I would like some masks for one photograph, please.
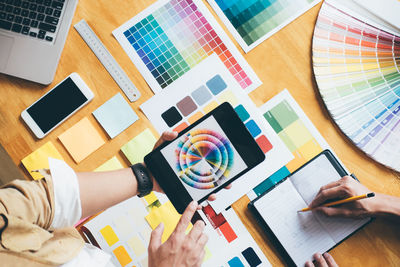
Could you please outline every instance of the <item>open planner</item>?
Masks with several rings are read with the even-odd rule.
[[[360,220],[341,218],[329,218],[321,214],[314,212],[305,212],[299,213],[298,211],[308,206],[319,191],[320,187],[334,181],[338,180],[343,176],[348,174],[329,150],[325,150],[280,183],[250,203],[249,207],[257,216],[262,222],[266,228],[268,233],[281,251],[285,259],[289,265],[295,265],[304,266],[305,262],[311,259],[313,254],[317,252],[323,253],[331,249],[346,238],[371,220],[370,218]]]

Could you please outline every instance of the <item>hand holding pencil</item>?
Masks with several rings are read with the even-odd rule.
[[[377,201],[376,198],[371,198],[372,194],[365,198],[371,191],[363,185],[348,175],[339,180],[323,186],[318,193],[313,201],[309,204],[309,209],[320,212],[328,216],[337,217],[362,218],[372,216],[375,210]],[[342,199],[338,201],[332,202],[333,199]]]
[[[355,196],[347,198],[340,200],[327,203],[322,205],[322,207],[330,207],[334,206],[351,202],[367,198],[374,197],[375,195],[375,193],[371,192],[372,193],[362,194],[364,195]],[[299,210],[299,212],[304,212],[313,210],[313,208],[308,207],[306,208],[301,209],[303,210]]]

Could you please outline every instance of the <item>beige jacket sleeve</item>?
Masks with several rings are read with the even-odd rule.
[[[38,181],[26,181],[16,180],[0,188],[0,225],[4,225],[0,231],[0,262],[6,262],[8,266],[57,266],[67,262],[76,256],[83,247],[83,241],[77,231],[73,228],[58,229],[56,230],[49,229],[54,217],[54,193],[52,180],[50,175],[45,173],[45,178]]]

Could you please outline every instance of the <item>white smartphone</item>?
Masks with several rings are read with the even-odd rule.
[[[42,138],[84,106],[93,99],[94,95],[93,93],[82,79],[77,73],[73,73],[66,78],[29,107],[20,114],[22,118],[36,136],[36,137],[40,139]]]

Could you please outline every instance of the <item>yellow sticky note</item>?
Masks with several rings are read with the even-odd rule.
[[[146,249],[144,245],[142,240],[136,235],[134,236],[128,240],[128,244],[132,249],[137,257],[139,257],[145,253],[146,251]]]
[[[121,265],[121,266],[125,266],[132,261],[132,260],[125,248],[122,246],[120,246],[113,250],[113,252],[114,254]]]
[[[152,209],[150,213],[145,217],[147,221],[153,230],[154,230],[162,221],[164,225],[164,230],[162,238],[162,242],[165,242],[169,237],[175,229],[176,226],[181,216],[176,210],[170,201],[168,201],[160,207],[158,208]]]
[[[127,158],[131,164],[134,164],[143,162],[144,157],[150,152],[151,152],[157,140],[149,129],[147,129],[135,137],[121,148],[121,150]]]
[[[79,163],[88,156],[103,145],[106,142],[86,116],[85,118],[80,121],[58,137],[59,139],[75,161],[75,162]]]
[[[53,143],[49,141],[38,149],[26,157],[21,161],[24,166],[28,172],[29,172],[33,179],[37,180],[43,178],[43,177],[40,173],[36,172],[30,172],[33,170],[44,169],[48,169],[49,167],[48,159],[49,157],[57,159],[63,160],[62,156],[61,155],[53,144]]]
[[[154,192],[151,192],[151,193],[145,196],[144,197],[144,198],[148,205],[152,204],[153,203],[158,200],[158,199]]]
[[[93,171],[99,172],[106,171],[111,171],[120,169],[124,168],[120,161],[118,160],[116,156],[114,156],[109,160],[104,163]]]
[[[115,243],[119,241],[118,237],[117,236],[111,226],[108,225],[106,226],[100,230],[101,235],[102,235],[107,243],[110,247],[115,244]]]

